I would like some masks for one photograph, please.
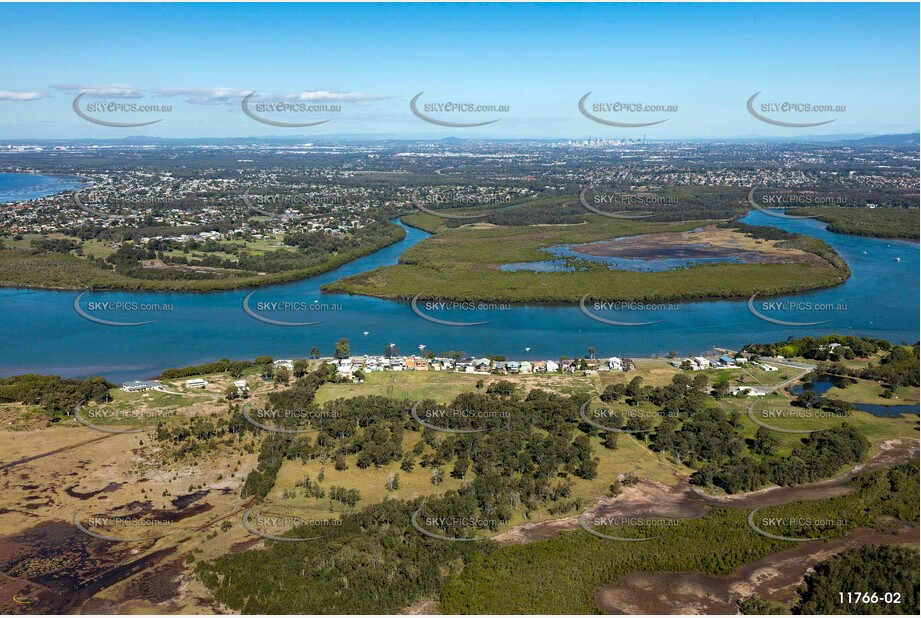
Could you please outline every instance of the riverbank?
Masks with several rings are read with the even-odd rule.
[[[359,258],[373,254],[404,239],[406,235],[405,229],[394,223],[387,223],[387,234],[357,248],[330,255],[324,263],[313,267],[253,276],[238,276],[219,279],[192,279],[152,280],[136,278],[100,268],[91,260],[71,254],[25,250],[0,250],[0,287],[34,288],[60,290],[86,290],[173,291],[205,292],[267,286],[305,279],[331,271]]]
[[[858,208],[814,207],[788,210],[787,214],[798,216],[809,216],[828,224],[828,230],[836,233],[877,238],[886,238],[918,241],[921,222],[918,209],[892,208]]]
[[[781,312],[760,308],[783,318],[823,324],[794,327],[767,322],[750,313],[745,301],[729,300],[678,303],[658,310],[622,308],[607,317],[630,322],[656,322],[634,327],[614,326],[594,320],[573,305],[511,305],[495,311],[430,311],[421,300],[417,306],[429,315],[459,322],[489,322],[467,327],[452,327],[426,320],[414,313],[410,303],[364,296],[326,293],[320,287],[344,278],[398,263],[400,257],[429,234],[407,226],[404,240],[318,276],[258,290],[250,303],[278,301],[316,301],[337,309],[313,314],[309,319],[323,324],[293,328],[261,323],[242,310],[243,290],[195,294],[164,292],[88,292],[81,303],[112,301],[157,307],[170,306],[172,310],[145,314],[156,323],[124,328],[132,344],[127,345],[112,332],[74,312],[75,292],[0,287],[0,312],[8,329],[0,356],[0,374],[54,373],[67,377],[103,375],[116,382],[154,377],[169,367],[192,365],[220,358],[241,359],[269,353],[278,358],[306,357],[314,345],[325,355],[332,354],[338,338],[349,338],[353,354],[380,354],[392,343],[407,353],[422,344],[437,353],[456,350],[478,357],[493,353],[529,360],[578,355],[594,345],[598,355],[637,358],[676,352],[682,356],[697,356],[716,346],[738,349],[752,341],[752,332],[765,341],[842,332],[896,341],[917,341],[917,304],[904,301],[918,295],[918,244],[828,233],[824,223],[809,219],[780,219],[755,211],[741,221],[750,225],[778,227],[824,240],[849,264],[852,274],[843,285],[784,297],[789,306],[835,307],[831,310]],[[267,316],[295,322],[305,321],[302,311]],[[121,312],[107,318],[135,322],[139,315]]]

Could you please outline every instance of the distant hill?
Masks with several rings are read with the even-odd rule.
[[[861,139],[853,140],[857,143],[865,145],[896,146],[904,146],[917,145],[921,144],[921,133],[915,132],[906,134],[895,134],[874,136],[866,137]]]

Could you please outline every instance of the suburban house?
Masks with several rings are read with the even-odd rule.
[[[126,382],[122,386],[122,390],[129,392],[140,392],[155,389],[161,387],[161,383],[158,381],[142,381],[135,380]]]
[[[186,380],[185,384],[187,388],[196,388],[203,389],[209,384],[204,379],[198,378]]]

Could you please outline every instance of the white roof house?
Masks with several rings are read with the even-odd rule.
[[[160,387],[161,383],[157,381],[141,381],[136,380],[127,382],[122,385],[122,389],[127,392],[134,392],[150,390]]]

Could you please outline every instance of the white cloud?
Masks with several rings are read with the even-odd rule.
[[[252,91],[219,87],[217,88],[173,88],[156,90],[153,94],[160,96],[170,97],[177,96],[184,97],[186,102],[194,104],[220,104],[239,103],[242,98]]]
[[[169,97],[176,96],[184,97],[186,102],[196,104],[239,104],[242,99],[252,92],[257,99],[266,100],[307,101],[314,102],[351,102],[362,103],[393,98],[388,96],[370,93],[347,91],[335,91],[317,90],[291,94],[266,91],[243,90],[223,87],[216,88],[174,88],[156,90],[153,94]]]
[[[44,94],[40,92],[32,92],[8,91],[0,90],[0,100],[11,101],[28,101],[37,100],[43,98]]]
[[[59,84],[51,86],[56,90],[70,94],[78,95],[84,93],[92,97],[121,98],[136,99],[144,96],[144,90],[126,84],[88,85]]]
[[[308,101],[322,101],[327,102],[331,101],[342,102],[365,102],[390,99],[394,97],[370,93],[358,92],[342,92],[317,90],[319,91],[306,91],[294,96],[297,100]]]

